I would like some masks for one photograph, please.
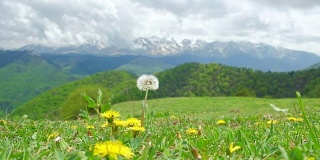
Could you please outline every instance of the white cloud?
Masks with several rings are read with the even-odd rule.
[[[91,39],[96,39],[111,44],[123,46],[129,45],[134,38],[143,37],[157,36],[169,38],[173,37],[179,41],[185,38],[194,39],[203,39],[209,41],[219,40],[224,41],[236,41],[240,40],[258,43],[266,43],[291,49],[295,49],[308,51],[320,54],[320,47],[317,45],[320,41],[320,21],[317,20],[320,16],[320,1],[316,0],[286,0],[282,1],[270,0],[264,0],[260,1],[252,0],[246,0],[242,1],[234,0],[179,0],[173,1],[169,0],[155,1],[142,0],[138,1],[134,0],[119,0],[115,1],[95,0],[45,0],[41,1],[37,0],[2,0],[0,3],[0,46],[4,48],[12,48],[27,44],[34,43],[49,45],[70,45],[83,43]]]

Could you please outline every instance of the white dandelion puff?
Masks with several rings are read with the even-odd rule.
[[[54,141],[56,142],[60,142],[62,138],[59,136],[55,138]]]
[[[274,110],[278,112],[282,112],[286,114],[287,114],[289,109],[288,108],[284,109],[279,108],[274,105],[275,104],[270,104],[270,105]]]
[[[142,91],[151,90],[157,90],[159,87],[159,82],[157,77],[153,75],[149,75],[143,74],[145,75],[141,75],[137,80],[137,85],[138,89]]]

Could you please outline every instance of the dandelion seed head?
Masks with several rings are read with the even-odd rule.
[[[54,141],[57,142],[61,141],[62,138],[59,136],[55,138]]]
[[[159,82],[157,77],[153,75],[150,75],[144,74],[140,76],[137,80],[137,85],[138,89],[142,91],[151,90],[157,90],[159,87]]]

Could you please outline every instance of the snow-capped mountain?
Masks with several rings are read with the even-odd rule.
[[[148,54],[155,55],[172,55],[181,53],[183,50],[182,46],[177,43],[174,39],[170,40],[162,39],[158,37],[154,36],[149,38],[145,38],[141,37],[133,41],[134,43],[133,49],[138,50],[139,50]]]
[[[207,42],[203,40],[198,40],[194,41],[187,39],[185,39],[178,43],[175,39],[165,39],[153,36],[149,38],[141,37],[133,40],[133,46],[126,48],[120,48],[117,46],[112,46],[102,42],[95,40],[90,40],[86,43],[79,45],[75,46],[55,47],[48,47],[40,45],[27,45],[18,49],[21,50],[32,50],[39,53],[54,53],[58,54],[77,53],[88,54],[111,55],[115,55],[119,54],[124,55],[141,55],[162,56],[186,54],[208,57],[215,57],[226,58],[232,56],[239,55],[243,55],[252,57],[260,59],[269,58],[283,59],[284,58],[296,58],[299,54],[303,53],[304,55],[308,54],[313,56],[318,57],[318,56],[312,53],[307,53],[307,52],[291,50],[283,48],[271,46],[271,45],[260,43],[252,43],[243,41],[237,42],[229,41],[231,42],[220,42],[222,41]]]
[[[228,42],[215,41],[209,42],[202,40],[197,40],[193,41],[189,39],[185,39],[179,42],[172,38],[170,39],[166,39],[153,36],[148,38],[142,37],[136,39],[132,41],[132,47],[122,48],[118,46],[111,45],[95,40],[91,40],[86,43],[77,46],[55,47],[57,48],[38,45],[28,45],[20,48],[19,50],[31,50],[37,53],[66,54],[72,53],[97,55],[102,56],[136,55],[158,57],[166,57],[171,56],[180,57],[179,63],[192,61],[196,62],[207,63],[215,62],[238,67],[245,67],[263,70],[280,71],[295,70],[307,67],[320,61],[320,57],[317,55],[312,53],[301,51],[292,50],[261,43],[252,43],[243,41],[237,42],[232,41]],[[291,67],[285,67],[287,66],[293,66]]]
[[[192,41],[188,39],[184,39],[180,43],[173,39],[163,39],[154,36],[149,38],[145,38],[141,37],[135,40],[134,41],[134,45],[132,49],[137,50],[142,54],[158,56],[176,55],[183,54],[187,54],[205,57],[212,57],[227,58],[232,56],[241,55],[248,56],[254,58],[263,59],[267,58],[284,59],[288,58],[293,59],[297,59],[303,55],[307,54],[314,57],[320,57],[312,53],[307,53],[307,52],[291,50],[279,47],[275,47],[267,44],[259,43],[252,43],[243,41],[237,42],[229,41],[231,42],[222,42],[220,41],[208,42],[201,40]]]
[[[80,45],[75,45],[59,47],[49,47],[41,45],[32,45],[34,44],[24,46],[18,49],[19,50],[24,50],[33,51],[39,53],[49,53],[62,54],[75,53],[94,54],[103,54],[104,52],[103,50],[108,48],[111,47],[102,42],[95,40],[89,40],[88,42]]]

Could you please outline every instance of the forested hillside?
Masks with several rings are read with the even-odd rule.
[[[10,111],[52,87],[58,86],[76,79],[74,76],[65,73],[55,66],[46,61],[37,55],[28,52],[18,51],[0,51],[0,113],[6,111]]]
[[[150,98],[175,97],[198,96],[240,96],[263,97],[271,97],[275,98],[286,97],[295,97],[295,91],[300,91],[304,96],[313,97],[320,97],[320,69],[312,69],[303,71],[289,72],[265,72],[249,69],[232,67],[213,63],[211,64],[186,63],[169,70],[157,73],[156,76],[159,78],[160,84],[159,90],[148,93]],[[16,110],[16,114],[27,114],[33,118],[40,118],[47,117],[51,119],[59,119],[71,117],[75,117],[79,113],[79,109],[84,109],[86,103],[80,95],[81,92],[85,92],[95,99],[99,88],[103,91],[105,101],[112,97],[112,102],[117,103],[125,101],[138,100],[142,100],[143,93],[137,89],[136,84],[137,76],[128,73],[123,71],[109,71],[102,72],[48,91],[35,98]]]
[[[313,69],[301,71],[283,72],[265,72],[244,68],[239,68],[216,64],[207,64],[189,63],[184,65],[181,65],[173,69],[162,72],[157,75],[160,81],[161,86],[157,92],[157,96],[163,97],[172,96],[236,96],[271,97],[277,98],[284,97],[295,97],[294,92],[298,90],[311,97],[320,97],[320,69]]]

